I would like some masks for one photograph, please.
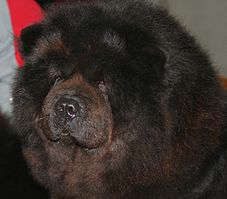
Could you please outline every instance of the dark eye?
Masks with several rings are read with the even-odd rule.
[[[62,82],[62,80],[63,80],[61,76],[57,76],[54,81],[54,86],[55,86]]]
[[[98,88],[104,93],[106,93],[106,86],[104,81],[99,81],[98,84]]]

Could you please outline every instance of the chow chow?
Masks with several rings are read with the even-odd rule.
[[[13,88],[13,108],[14,124],[23,144],[22,151],[34,178],[48,190],[53,199],[70,199],[74,198],[87,199],[167,199],[203,199],[226,199],[227,189],[227,158],[225,124],[225,96],[217,80],[215,71],[210,60],[194,38],[171,16],[167,12],[144,1],[105,1],[61,4],[48,10],[43,20],[24,29],[21,33],[19,41],[19,49],[25,62],[23,68],[18,70]]]

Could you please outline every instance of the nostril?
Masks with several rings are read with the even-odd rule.
[[[57,110],[60,112],[64,112],[65,110],[65,108],[66,104],[60,104],[57,106]]]
[[[77,112],[79,109],[79,105],[78,104],[70,104],[68,105],[67,106],[67,111],[66,109],[68,116],[71,116],[69,117],[74,118],[75,117]],[[74,106],[76,105],[76,107]]]

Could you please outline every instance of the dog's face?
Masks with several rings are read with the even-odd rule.
[[[168,182],[171,175],[178,176],[192,169],[189,163],[194,153],[187,150],[180,138],[175,135],[172,131],[186,128],[181,126],[177,129],[178,118],[182,119],[181,125],[190,125],[187,121],[187,116],[183,113],[179,115],[188,102],[182,105],[178,104],[180,98],[172,99],[180,92],[171,87],[178,81],[185,83],[184,68],[165,68],[166,65],[170,66],[168,51],[164,51],[160,41],[160,37],[143,29],[143,25],[118,18],[118,22],[105,16],[99,7],[92,7],[68,5],[55,10],[41,22],[27,27],[22,31],[20,39],[20,50],[25,62],[24,67],[18,71],[17,78],[13,91],[15,123],[24,143],[23,152],[36,179],[47,187],[51,193],[63,197],[94,198],[122,197],[131,192],[133,197],[142,194],[152,184]],[[197,144],[204,141],[195,136],[195,150],[200,150]],[[178,167],[189,164],[189,169],[184,168],[180,171]],[[206,115],[199,115],[202,122],[203,118],[207,119]],[[181,72],[182,76],[172,77]],[[182,97],[187,98],[183,90]],[[187,161],[180,161],[187,156]],[[195,120],[196,114],[190,121]],[[132,190],[137,190],[134,194]]]

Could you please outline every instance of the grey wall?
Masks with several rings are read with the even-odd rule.
[[[165,8],[168,8],[168,0],[148,0],[150,1],[161,6]]]
[[[227,0],[174,0],[150,0],[161,5],[168,8],[171,14],[175,15],[187,28],[197,39],[201,44],[209,53],[217,69],[223,74],[227,75]]]

